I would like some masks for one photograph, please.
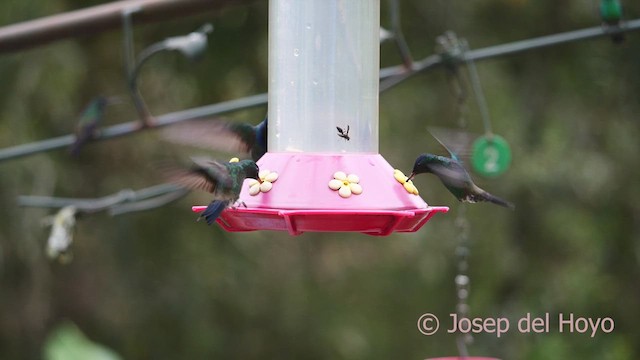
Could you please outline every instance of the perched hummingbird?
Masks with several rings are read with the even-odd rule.
[[[601,0],[599,8],[600,15],[603,22],[607,27],[615,28],[619,28],[621,23],[622,15],[622,6],[619,0]],[[615,43],[621,43],[624,39],[624,33],[617,33],[612,35],[612,41]]]
[[[71,145],[69,150],[72,155],[77,156],[82,146],[92,139],[95,135],[96,130],[99,124],[103,120],[106,106],[108,105],[108,99],[102,96],[100,96],[95,98],[89,103],[80,116],[78,124],[77,124],[75,133],[76,137],[75,142]]]
[[[104,118],[105,110],[108,105],[121,103],[121,100],[117,97],[110,97],[98,96],[93,99],[86,107],[81,114],[75,132],[76,138],[69,150],[72,155],[77,156],[82,147],[96,136],[97,128]]]
[[[218,120],[208,122],[194,121],[169,127],[163,131],[164,138],[173,142],[185,145],[197,146],[236,154],[241,153],[250,154],[254,162],[261,158],[267,152],[267,140],[268,120],[266,116],[263,121],[255,126],[250,124]]]
[[[238,200],[244,180],[248,178],[258,179],[259,168],[253,160],[243,160],[236,162],[220,162],[203,158],[192,158],[194,165],[189,169],[179,169],[169,172],[169,177],[171,181],[187,188],[204,190],[213,194],[214,199],[200,216],[198,220],[204,217],[208,224],[212,224],[224,209],[232,205]]]
[[[51,232],[47,242],[47,255],[52,259],[58,258],[63,262],[68,262],[72,258],[69,249],[73,241],[73,233],[76,222],[77,208],[73,206],[67,206],[60,209],[55,215],[45,221],[51,226]]]
[[[443,184],[459,201],[472,203],[486,201],[512,209],[515,209],[514,205],[489,193],[475,185],[469,174],[459,161],[455,155],[448,157],[426,153],[419,156],[415,161],[413,169],[408,179],[409,181],[418,174],[425,173],[431,173],[437,176]]]

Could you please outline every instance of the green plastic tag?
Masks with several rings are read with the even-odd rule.
[[[472,147],[472,164],[475,171],[482,175],[489,177],[495,177],[505,172],[509,167],[511,160],[511,153],[509,145],[505,139],[498,135],[494,135],[490,137],[483,136],[475,140]]]

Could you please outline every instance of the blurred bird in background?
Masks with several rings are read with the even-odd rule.
[[[600,16],[603,22],[603,25],[608,29],[619,29],[622,21],[623,10],[620,0],[601,0],[599,8]],[[624,33],[617,33],[612,35],[612,42],[618,44],[623,42],[625,38]]]
[[[103,121],[106,109],[108,105],[115,104],[120,102],[119,98],[111,97],[98,96],[91,101],[86,107],[81,114],[75,132],[76,139],[69,149],[70,154],[74,156],[78,156],[82,147],[96,136],[98,127]]]
[[[73,234],[76,222],[77,210],[76,206],[67,206],[62,208],[54,215],[44,220],[45,225],[51,226],[51,231],[47,243],[47,256],[52,259],[57,259],[64,263],[68,262],[72,259],[72,255],[69,249],[73,241]]]

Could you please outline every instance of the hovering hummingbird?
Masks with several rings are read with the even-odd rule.
[[[418,174],[425,173],[431,173],[437,176],[443,184],[459,201],[472,203],[485,201],[494,203],[512,209],[516,208],[513,204],[487,192],[476,185],[458,157],[457,152],[452,151],[449,147],[434,134],[434,132],[446,137],[463,155],[467,152],[470,134],[463,132],[457,132],[439,128],[431,128],[429,131],[436,141],[449,153],[450,157],[442,156],[426,153],[419,156],[416,160],[412,171],[408,179],[409,181]]]
[[[485,201],[513,209],[514,205],[485,191],[475,184],[466,170],[456,157],[447,157],[426,153],[419,156],[416,160],[412,171],[408,179],[409,181],[418,174],[425,173],[431,173],[437,176],[443,184],[459,201],[473,203]]]
[[[599,8],[600,15],[602,20],[604,24],[607,28],[619,28],[621,23],[622,17],[622,6],[619,0],[601,0]],[[617,33],[612,35],[612,41],[615,43],[621,43],[624,39],[624,33]]]
[[[232,122],[223,120],[216,120],[208,122],[194,121],[169,127],[162,132],[165,139],[179,144],[202,147],[215,150],[229,152],[235,154],[242,153],[250,155],[254,162],[261,158],[267,151],[268,118],[266,116],[263,121],[255,126],[245,123]]]
[[[169,180],[190,189],[197,189],[209,192],[214,195],[214,199],[200,216],[198,220],[204,217],[208,224],[212,224],[224,209],[234,204],[238,200],[244,180],[248,178],[258,179],[259,168],[253,160],[243,160],[235,162],[220,162],[204,158],[192,158],[193,166],[189,169],[177,169],[169,172]]]

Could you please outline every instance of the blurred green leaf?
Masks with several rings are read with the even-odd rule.
[[[54,329],[49,335],[45,343],[43,351],[44,359],[49,360],[120,360],[122,359],[116,352],[102,345],[96,343],[88,339],[75,324],[68,322],[64,322]]]

